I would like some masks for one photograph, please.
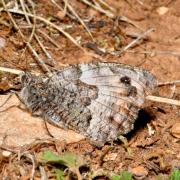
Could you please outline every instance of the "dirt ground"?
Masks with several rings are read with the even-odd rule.
[[[41,1],[34,1],[36,14],[60,26],[80,43],[82,47],[92,54],[97,55],[102,61],[122,63],[140,67],[148,70],[156,76],[159,83],[180,80],[180,1],[176,0],[160,0],[156,1],[148,0],[143,1],[133,0],[124,0],[120,1],[112,0],[105,0],[114,9],[113,14],[116,15],[112,18],[86,5],[81,1],[72,1],[72,5],[81,18],[86,24],[93,36],[94,42],[81,23],[63,14],[51,1],[39,0]],[[180,111],[178,106],[165,104],[164,103],[147,101],[146,105],[143,110],[139,113],[139,117],[132,132],[126,136],[127,140],[114,142],[113,145],[107,144],[101,149],[95,148],[86,140],[68,143],[52,142],[45,142],[27,147],[25,149],[35,153],[45,149],[56,149],[54,144],[58,143],[58,149],[72,152],[84,157],[88,162],[93,171],[113,172],[117,174],[124,170],[132,172],[134,179],[167,179],[174,168],[180,169]],[[98,59],[85,52],[74,44],[63,35],[49,25],[37,20],[37,35],[42,35],[40,31],[47,33],[54,41],[58,47],[52,43],[45,37],[41,36],[40,39],[52,57],[48,59],[34,38],[31,42],[38,55],[45,60],[46,65],[51,69],[60,67],[63,64],[73,64],[85,62],[97,61]],[[5,11],[1,11],[0,26],[0,66],[20,70],[34,72],[42,72],[31,52],[28,49],[24,52],[26,45],[19,34],[18,30],[13,27],[9,17]],[[16,146],[16,142],[9,141],[8,145],[3,143],[1,145],[0,166],[1,177],[14,177],[11,179],[30,179],[30,164],[22,165],[22,164],[12,168],[9,163],[17,160],[17,150],[23,148]],[[3,103],[2,97],[10,94],[12,90],[17,92],[21,89],[17,76],[13,74],[4,72],[0,72],[0,95]],[[172,85],[158,86],[156,95],[173,99],[180,100],[180,88],[179,84]],[[27,42],[31,32],[23,15],[12,13],[13,17],[21,28]],[[141,34],[151,28],[155,29],[141,39],[126,51],[119,53],[126,46]],[[12,109],[11,108],[6,112],[1,112],[0,119],[2,129],[5,123],[7,127],[5,129],[10,129],[7,122]],[[6,150],[11,151],[11,155],[5,158],[1,153]],[[0,130],[1,140],[6,136],[6,130]],[[16,167],[26,168],[22,174],[22,169],[17,171]],[[104,173],[100,173],[101,179],[105,179]],[[18,110],[17,118],[22,110]],[[2,121],[3,113],[6,113],[5,117]],[[37,131],[32,131],[31,137]],[[28,134],[28,129],[25,129],[26,133]],[[55,67],[52,58],[56,63]],[[39,174],[34,178],[38,179]]]

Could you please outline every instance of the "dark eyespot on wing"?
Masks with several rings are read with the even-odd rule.
[[[136,97],[137,95],[137,88],[134,86],[130,86],[128,89],[128,96]]]
[[[128,77],[128,76],[124,76],[120,78],[120,82],[126,84],[127,85],[131,85],[131,78]]]
[[[88,81],[86,80],[90,78],[89,83],[91,82],[92,78],[98,79],[96,78],[104,76],[104,78],[106,78],[116,76],[118,75],[120,77],[127,76],[131,78],[131,84],[133,80],[133,86],[134,84],[137,88],[142,87],[144,90],[145,88],[148,93],[149,89],[151,91],[157,84],[156,78],[150,73],[148,71],[144,70],[134,67],[122,64],[114,63],[102,63],[98,62],[100,63],[81,64],[79,65],[81,68],[82,75],[80,79],[83,81]]]

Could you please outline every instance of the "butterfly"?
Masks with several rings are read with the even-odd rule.
[[[142,108],[145,102],[145,97],[153,92],[157,85],[157,80],[150,72],[134,67],[122,64],[114,63],[107,63],[97,62],[95,63],[79,64],[66,67],[54,72],[49,76],[42,75],[36,76],[29,73],[26,73],[21,76],[22,89],[19,95],[21,100],[32,114],[37,115],[52,124],[61,128],[73,130],[85,136],[94,144],[98,146],[103,146],[106,142],[110,142],[116,139],[120,135],[128,134],[133,128],[138,115],[138,111]]]

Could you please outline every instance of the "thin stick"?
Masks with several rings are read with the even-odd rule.
[[[180,101],[172,99],[162,97],[154,96],[150,96],[150,95],[145,98],[148,100],[157,102],[169,104],[173,105],[180,106]],[[7,72],[19,75],[23,73],[24,72],[20,70],[12,69],[8,68],[0,67],[0,71]],[[36,75],[39,75],[37,72]]]
[[[7,98],[0,106],[0,108],[4,106],[9,100],[12,96],[12,94],[10,94]]]
[[[26,15],[27,11],[26,10],[27,7],[28,13],[31,13],[30,9],[29,9],[27,5],[26,8],[24,6],[24,10],[23,10],[25,14],[26,18],[29,25],[29,26],[33,27],[34,31],[33,31],[34,33],[33,34],[36,40],[40,46],[43,52],[44,52],[48,59],[52,61],[54,65],[55,63],[55,62],[51,55],[49,53],[46,49],[43,44],[40,40],[38,36],[35,31],[36,29],[36,18],[33,18],[33,26],[29,18],[30,17]],[[33,11],[32,15],[33,13],[35,16],[35,11],[34,9],[33,2],[30,0],[27,1],[31,4],[32,8],[33,6]],[[20,0],[22,1],[24,0]]]
[[[116,54],[119,55],[123,53],[123,52],[127,50],[134,45],[141,39],[143,38],[149,33],[155,30],[154,28],[151,28],[149,29],[139,36],[134,40],[126,46],[118,53]]]
[[[34,154],[30,154],[29,152],[22,152],[24,153],[20,154],[20,159],[23,155],[24,156],[29,159],[30,159],[32,163],[32,167],[30,180],[36,179],[34,177],[35,175],[36,163]]]
[[[162,97],[154,96],[150,96],[150,95],[145,98],[148,100],[157,102],[164,103],[172,105],[180,106],[180,101],[172,99]]]
[[[162,86],[171,85],[180,84],[180,80],[173,80],[175,81],[170,81],[159,83],[158,82],[158,86]]]
[[[72,6],[68,3],[67,4],[67,5],[69,9],[79,21],[84,27],[85,28],[92,39],[94,42],[94,39],[90,31],[86,25],[76,12]]]
[[[19,75],[23,73],[24,71],[19,70],[15,69],[8,68],[4,67],[0,67],[0,71],[5,72],[6,72]]]
[[[38,43],[40,46],[42,50],[45,54],[47,56],[48,60],[51,60],[54,66],[56,63],[55,61],[50,54],[46,49],[43,44],[40,40],[38,36],[36,35],[38,34],[35,34],[35,38]]]
[[[34,15],[30,13],[26,13],[26,15],[30,16],[28,17],[33,17],[49,25],[63,34],[69,39],[77,46],[82,50],[85,52],[87,51],[78,43],[77,42],[71,35],[66,32],[60,27],[41,17],[36,15]],[[24,12],[19,10],[9,9],[5,10],[7,9],[4,8],[5,11],[18,14],[24,15]]]
[[[51,73],[51,72],[48,67],[47,67],[43,61],[39,56],[35,50],[33,48],[29,42],[27,42],[27,45],[28,47],[31,51],[35,57],[35,58],[39,64],[43,69],[44,70],[47,72]],[[22,39],[26,39],[25,38],[22,32],[16,23],[12,16],[10,12],[6,7],[6,5],[4,1],[5,0],[2,0],[2,2],[4,9],[7,13],[10,18],[12,23],[13,23],[13,26],[16,27],[14,28],[18,30],[18,32],[22,38]],[[21,11],[23,15],[25,13]]]
[[[86,0],[80,0],[83,2],[93,8],[97,10],[102,13],[103,13],[107,16],[111,18],[114,18],[115,15],[113,13],[109,13],[111,12],[105,10],[99,6],[97,6],[93,4]]]
[[[64,16],[67,14],[67,6],[68,8],[77,19],[84,27],[92,39],[94,41],[93,37],[90,31],[84,22],[76,12],[72,6],[68,3],[68,0],[63,0],[65,5],[63,12]],[[62,10],[61,6],[60,6],[53,0],[51,0],[52,3],[61,10]]]
[[[60,47],[49,35],[44,32],[40,30],[36,30],[40,33],[46,38],[56,47],[60,49]]]
[[[125,16],[121,16],[117,18],[120,18],[118,19],[124,22],[126,22],[134,26],[138,29],[142,31],[143,33],[144,29],[143,29],[133,21]]]
[[[20,2],[22,9],[25,14],[25,18],[28,23],[32,28],[32,31],[29,38],[27,42],[29,42],[27,43],[26,42],[26,46],[23,50],[23,53],[21,54],[25,54],[26,50],[28,46],[27,44],[29,43],[29,45],[30,44],[33,38],[33,37],[35,34],[36,24],[35,26],[36,22],[35,18],[33,18],[33,27],[29,18],[26,14],[27,12],[26,13],[26,8],[24,2],[24,0],[20,0]],[[32,3],[31,5],[33,9],[34,12],[34,8]]]
[[[110,9],[110,10],[115,12],[115,9],[109,5],[104,1],[102,0],[98,0],[100,4],[101,4],[105,7],[109,9]]]
[[[0,71],[14,74],[19,75],[24,74],[22,73],[26,73],[24,71],[15,69],[8,68],[2,67],[0,67]],[[41,74],[36,72],[31,72],[31,74],[37,75],[37,76]]]
[[[71,19],[76,20],[76,18],[72,15],[69,13],[68,14],[67,7],[67,3],[65,3],[64,9],[58,4],[54,1],[56,0],[51,0],[52,3],[56,6],[62,11],[63,11],[63,18],[67,13],[67,17],[68,15]],[[64,1],[67,2],[67,1],[68,0]]]
[[[171,55],[175,56],[180,57],[180,52],[172,51],[167,51],[169,50],[165,51],[149,51],[151,50],[147,51],[149,50],[145,51],[141,51],[133,50],[129,50],[126,52],[133,53],[146,54],[150,54],[148,55],[152,56],[164,54]]]

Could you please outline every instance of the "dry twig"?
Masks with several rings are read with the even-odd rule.
[[[45,71],[51,73],[49,69],[45,64],[44,62],[39,56],[32,46],[29,42],[26,42],[28,47],[35,57],[38,63],[43,69]],[[25,40],[25,38],[21,30],[13,18],[11,14],[7,8],[5,3],[4,0],[2,0],[3,7],[4,9],[7,13],[10,18],[11,21],[14,27],[14,28],[18,30],[18,32],[23,40]],[[23,12],[22,12],[23,14],[25,13]]]
[[[92,39],[94,42],[94,39],[89,29],[83,21],[76,12],[72,6],[68,3],[68,5],[67,3],[68,8],[80,22],[84,27],[85,28]]]
[[[24,156],[29,159],[30,159],[32,163],[32,167],[30,180],[33,180],[34,178],[36,166],[35,160],[35,156],[29,153],[29,152],[25,152],[19,155],[21,156],[19,157]]]
[[[77,19],[84,27],[85,28],[92,39],[94,41],[93,37],[89,29],[84,22],[76,12],[74,9],[67,0],[63,0],[63,1],[65,5],[63,12],[64,16],[67,14],[67,7],[71,12]],[[51,0],[54,5],[59,9],[62,10],[61,6],[58,4],[53,0]],[[74,19],[74,18],[75,17],[71,18]],[[71,15],[70,17],[72,17]]]
[[[119,52],[115,55],[119,55],[126,51],[131,47],[135,45],[138,41],[146,36],[146,35],[155,30],[154,28],[151,28],[149,29],[142,34],[140,35],[134,40],[126,46]]]
[[[149,96],[151,95],[145,97],[147,98],[145,99],[157,102],[164,103],[172,105],[180,106],[180,101],[172,99],[162,97],[154,96]],[[20,75],[20,74],[24,72],[22,71],[8,68],[0,67],[0,71],[8,72],[11,73]],[[171,82],[167,82],[167,86],[168,84],[169,83]],[[177,80],[178,82],[179,84],[179,80]],[[37,73],[36,75],[38,75]]]
[[[77,43],[75,39],[69,34],[63,30],[64,29],[47,20],[42,17],[35,15],[34,15],[30,13],[26,13],[26,15],[28,15],[30,17],[34,17],[39,20],[52,27],[60,32],[66,37],[70,40],[77,46],[82,50],[85,52],[87,51],[81,46],[81,45]],[[4,8],[5,11],[17,14],[24,15],[24,12],[19,10],[10,9],[6,9]]]
[[[46,38],[56,47],[59,49],[60,49],[60,46],[48,35],[44,32],[40,30],[36,30],[40,33]]]
[[[5,72],[6,72],[19,75],[23,73],[23,71],[15,69],[8,68],[4,67],[0,67],[0,71]]]
[[[111,18],[114,18],[115,15],[112,13],[103,9],[100,5],[98,6],[95,5],[90,2],[91,1],[85,0],[80,0],[83,2],[93,8],[102,13]]]
[[[149,50],[144,51],[130,50],[129,50],[126,52],[133,53],[146,54],[150,54],[148,55],[152,56],[164,54],[171,55],[175,56],[180,57],[180,52],[172,51],[149,51],[151,50],[147,51]]]
[[[158,86],[162,86],[171,85],[180,84],[180,80],[173,80],[175,81],[170,81],[159,83],[158,82]]]
[[[150,96],[150,95],[145,98],[148,100],[149,100],[157,102],[164,103],[172,105],[180,106],[180,101],[172,99],[162,97],[154,96]]]

